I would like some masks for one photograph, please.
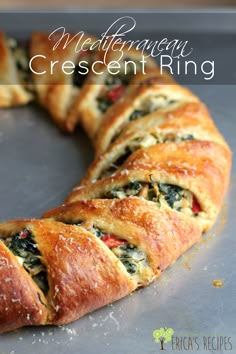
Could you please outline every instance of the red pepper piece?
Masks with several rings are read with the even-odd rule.
[[[19,234],[20,239],[24,239],[27,238],[28,234],[29,236],[29,231],[27,230],[23,230],[20,234],[20,236]]]
[[[193,213],[198,213],[202,211],[201,207],[198,201],[195,196],[193,196],[192,209]]]
[[[112,102],[116,102],[123,94],[125,90],[125,89],[124,85],[118,85],[114,87],[107,93],[107,95],[108,99]]]
[[[101,239],[106,245],[108,248],[112,248],[117,247],[124,244],[126,242],[121,240],[120,240],[115,237],[115,236],[108,234],[107,234],[103,236],[102,235]]]
[[[88,49],[83,50],[79,51],[78,56],[78,57],[80,60],[88,56],[90,56],[90,50]]]

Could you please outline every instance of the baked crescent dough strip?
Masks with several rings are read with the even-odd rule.
[[[27,89],[27,83],[23,81],[23,79],[20,71],[17,67],[17,59],[14,53],[13,49],[11,49],[9,39],[3,34],[5,33],[0,32],[0,106],[1,108],[27,104],[33,99],[33,95]],[[27,58],[23,56],[22,60],[27,60]]]
[[[102,241],[91,233],[77,226],[67,225],[53,221],[41,220],[15,220],[0,225],[0,234],[1,238],[0,245],[0,332],[8,331],[25,325],[65,324],[73,321],[87,313],[127,295],[137,287],[137,283],[131,279],[124,266]],[[43,292],[26,269],[35,264],[34,252],[41,252],[38,256],[44,268],[44,280],[47,284],[48,289]],[[14,237],[14,244],[9,246],[9,241]],[[18,251],[24,259],[15,256]],[[4,244],[4,239],[8,244],[8,246]]]
[[[174,80],[165,73],[161,73],[159,69],[150,69],[146,75],[139,73],[130,84],[131,88],[127,94],[107,111],[104,117],[100,128],[97,133],[95,141],[96,155],[97,157],[106,150],[111,143],[115,141],[125,127],[131,122],[156,113],[156,112],[171,111],[179,104],[183,102],[190,102],[199,101],[197,97],[187,89],[176,84]]]
[[[201,229],[196,221],[185,215],[169,209],[163,208],[158,209],[152,204],[136,198],[129,198],[125,200],[101,200],[101,199],[85,201],[80,201],[56,208],[44,214],[45,218],[62,221],[64,223],[76,223],[80,222],[82,227],[86,228],[91,231],[93,228],[101,230],[110,235],[115,235],[121,239],[125,239],[130,243],[141,248],[147,254],[148,264],[145,266],[152,268],[147,272],[144,268],[139,275],[139,285],[146,285],[158,277],[164,269],[176,261],[179,256],[196,242],[200,237],[201,233]]]
[[[131,155],[117,172],[108,177],[86,185],[75,187],[65,202],[70,203],[79,200],[85,200],[99,198],[126,198],[135,195],[143,199],[143,193],[139,196],[140,188],[135,192],[126,191],[130,183],[140,183],[148,185],[155,183],[167,184],[179,187],[192,193],[201,205],[201,213],[199,213],[199,219],[203,224],[203,230],[208,230],[213,224],[217,216],[229,182],[229,178],[231,155],[229,149],[215,142],[193,140],[178,143],[160,144],[138,150]],[[153,200],[146,197],[144,198],[148,200]]]
[[[128,201],[123,201],[98,200],[86,202],[80,202],[56,209],[44,216],[63,221],[63,224],[55,221],[47,220],[15,220],[0,225],[0,264],[1,268],[0,277],[1,300],[0,305],[0,333],[27,325],[64,324],[75,320],[87,313],[127,295],[137,288],[148,284],[160,276],[161,272],[171,264],[200,238],[201,230],[197,222],[193,222],[189,217],[170,210],[160,209],[158,213],[153,205],[147,205],[142,201],[131,197]],[[31,276],[28,268],[29,264],[35,265],[35,256],[42,263],[47,290],[42,290],[35,278]],[[94,234],[100,227],[104,234],[101,239]],[[107,242],[107,237],[111,238],[111,234],[115,235],[112,239],[113,244]],[[81,224],[81,227],[65,224],[65,223]],[[115,215],[115,223],[111,222]],[[135,215],[135,221],[130,217]],[[124,207],[126,211],[124,216]]]
[[[79,185],[83,185],[90,182],[98,180],[115,172],[119,167],[123,165],[127,158],[135,151],[139,149],[155,145],[159,143],[180,143],[185,140],[190,140],[194,139],[198,140],[213,141],[223,145],[228,149],[227,145],[215,126],[205,106],[199,102],[190,102],[188,103],[182,103],[170,112],[155,113],[145,118],[130,123],[125,130],[106,151],[94,160]]]
[[[86,132],[91,139],[93,139],[103,120],[104,114],[116,102],[126,93],[128,84],[129,84],[134,74],[137,74],[142,68],[142,52],[123,44],[117,44],[112,46],[112,49],[105,53],[101,50],[96,52],[101,62],[95,69],[100,74],[96,74],[92,70],[84,84],[80,94],[76,100],[72,109],[66,121],[66,126],[69,131],[73,131],[78,123],[80,121]],[[119,67],[118,74],[113,74],[114,70],[109,73],[106,63],[110,63],[111,62],[118,62]],[[144,69],[156,67],[156,62],[151,58],[149,57],[145,59],[145,65]]]
[[[81,82],[71,74],[67,76],[60,68],[64,62],[69,61],[73,62],[76,65],[80,60],[80,56],[84,55],[84,51],[76,52],[80,49],[77,45],[78,40],[71,32],[69,36],[73,37],[67,46],[65,46],[66,40],[66,36],[61,42],[59,46],[54,50],[54,48],[60,37],[56,34],[52,35],[49,40],[49,33],[37,32],[32,34],[30,50],[30,57],[32,58],[38,55],[45,57],[36,57],[32,63],[32,69],[37,73],[46,73],[42,75],[32,73],[36,90],[38,97],[39,103],[45,107],[50,113],[55,122],[62,130],[66,130],[66,121],[76,99],[80,93]],[[51,64],[54,60],[57,65],[53,66],[53,71],[51,74]],[[94,60],[94,53],[90,52],[90,61]],[[94,37],[88,36],[91,40],[95,41]],[[84,74],[82,78],[86,78]]]
[[[63,205],[45,213],[42,220],[16,220],[0,224],[0,333],[27,325],[66,324],[100,307],[127,295],[139,287],[147,285],[159,277],[162,271],[171,264],[200,238],[202,234],[213,226],[223,201],[229,182],[231,163],[231,151],[212,121],[206,108],[194,94],[179,85],[166,73],[162,74],[158,68],[149,68],[147,74],[138,73],[130,82],[124,94],[101,116],[94,108],[99,93],[98,82],[103,86],[107,71],[101,79],[90,77],[79,98],[79,88],[71,85],[72,81],[64,75],[36,78],[35,82],[40,101],[51,113],[59,126],[72,131],[80,119],[89,136],[94,140],[97,156],[81,183],[75,187]],[[32,38],[31,53],[45,53],[51,61],[55,56],[42,33],[35,33]],[[76,62],[73,40],[66,50],[59,52],[59,60],[69,59]],[[48,65],[47,61],[42,63],[38,61],[36,67],[40,70]]]

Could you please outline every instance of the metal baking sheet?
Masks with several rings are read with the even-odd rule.
[[[235,235],[236,205],[236,171],[234,163],[230,189],[215,227],[197,244],[179,259],[173,266],[166,270],[157,282],[119,301],[94,312],[67,326],[30,327],[0,335],[0,354],[49,354],[53,353],[110,354],[152,354],[160,352],[160,343],[154,342],[153,331],[162,327],[172,328],[174,332],[172,342],[164,343],[165,352],[197,353],[215,353],[236,352],[236,286],[235,277],[236,239]],[[85,134],[80,130],[72,137],[60,133],[50,120],[47,112],[33,105],[26,107],[0,111],[0,197],[0,216],[1,222],[12,218],[39,217],[43,211],[60,204],[72,187],[83,175],[93,156],[92,148]],[[207,104],[217,125],[229,143],[233,151],[236,151],[235,106],[236,85],[229,81],[224,85],[219,82],[216,84],[192,85],[191,89]],[[203,27],[211,28],[208,34],[225,32],[228,39],[223,45],[214,46],[214,53],[219,55],[218,63],[226,76],[236,78],[236,70],[226,64],[228,58],[236,62],[235,23],[226,11],[217,12],[217,21],[212,21],[210,14],[204,14]],[[199,31],[200,14],[190,14],[192,20],[186,25],[183,14],[179,13],[178,31],[184,23],[184,31]],[[142,14],[142,33],[147,37],[150,31],[148,18],[149,14]],[[158,30],[168,32],[168,21],[160,24],[157,20],[156,28],[152,28],[152,36],[158,35]],[[1,14],[2,23],[9,31],[9,20],[12,25],[10,29],[14,34],[14,26],[10,19],[11,14]],[[103,14],[94,18],[97,22],[87,23],[87,30],[101,27]],[[25,32],[38,29],[34,27],[28,16],[25,13]],[[217,288],[211,285],[214,279],[223,280],[223,288]],[[199,48],[200,54],[204,54],[208,47],[200,44]],[[84,15],[76,13],[78,21],[85,23]],[[165,13],[166,19],[171,19],[172,13]],[[50,17],[52,23],[55,15],[51,12]]]

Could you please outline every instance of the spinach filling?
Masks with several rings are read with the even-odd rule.
[[[105,113],[111,105],[112,105],[120,98],[123,93],[123,88],[129,85],[130,81],[134,77],[135,73],[129,65],[126,72],[120,72],[115,75],[109,74],[106,79],[104,85],[104,86],[101,91],[97,98],[97,106],[99,110],[101,113]],[[141,69],[141,63],[136,62],[136,71],[140,71]],[[129,57],[124,60],[129,60]]]
[[[114,86],[121,85],[119,84],[124,84],[124,80],[122,76],[120,74],[114,75],[109,74],[105,82],[105,86],[109,89],[113,87]]]
[[[95,50],[91,50],[87,49],[87,50],[79,52],[79,56],[78,59],[79,61],[83,61],[83,67],[81,67],[78,63],[75,67],[75,69],[73,75],[73,86],[75,86],[79,88],[81,88],[85,81],[88,75],[88,70],[85,69],[89,69],[92,63],[94,51]],[[84,69],[84,73],[83,71]]]
[[[104,84],[106,86],[102,88],[101,92],[97,98],[97,105],[99,110],[103,113],[105,113],[112,104],[119,98],[120,94],[118,93],[114,95],[109,95],[113,89],[113,88],[117,87],[117,88],[121,87],[126,86],[125,79],[124,81],[123,75],[122,77],[120,73],[116,75],[108,75],[108,76]]]
[[[75,86],[79,88],[81,88],[84,83],[86,79],[87,75],[84,71],[84,73],[81,73],[81,69],[79,65],[76,65],[75,68],[73,75],[73,86]],[[86,65],[87,69],[89,66],[90,65]]]
[[[129,244],[126,240],[121,240],[115,236],[108,234],[97,227],[93,225],[89,231],[102,240],[111,250],[115,255],[123,264],[130,275],[134,276],[138,276],[142,272],[143,268],[147,268],[147,258],[145,253],[133,244]]]
[[[31,72],[29,66],[29,43],[25,41],[24,42],[20,42],[12,38],[8,38],[7,42],[8,46],[12,53],[15,60],[16,65],[20,78],[23,82],[24,85],[27,85],[26,89],[31,90],[32,90],[32,85]]]
[[[184,191],[181,187],[173,185],[159,183],[158,186],[160,192],[164,197],[168,204],[171,208],[174,208],[175,202],[180,201],[184,196]]]
[[[150,113],[151,113],[150,111],[146,110],[134,110],[130,116],[129,117],[129,122],[136,120],[139,118],[143,117],[149,114]]]
[[[182,141],[187,141],[194,140],[195,139],[193,135],[192,134],[188,134],[182,137]]]
[[[139,107],[132,112],[127,119],[126,124],[130,123],[151,113],[156,112],[161,109],[173,104],[177,102],[178,101],[170,98],[169,98],[165,95],[160,95],[156,96],[152,96],[148,99],[147,99],[142,103],[141,103]],[[118,138],[120,137],[125,128],[121,128],[121,130],[119,131],[112,137],[111,142],[112,143]]]
[[[98,178],[99,179],[109,176],[117,170],[126,160],[132,153],[134,151],[128,147],[127,146],[123,154],[120,156],[112,163],[111,164],[109,168],[102,171]]]
[[[91,229],[89,231],[99,238],[101,239],[106,233],[102,231],[102,230],[97,227],[93,225]]]
[[[105,113],[108,109],[113,103],[108,97],[107,94],[103,94],[105,95],[102,95],[98,97],[97,96],[97,100],[98,108],[101,113]]]
[[[121,199],[136,196],[156,203],[160,206],[168,206],[175,210],[183,212],[191,216],[197,216],[201,209],[199,204],[196,199],[191,192],[180,187],[175,185],[159,183],[153,183],[155,182],[148,183],[140,182],[134,181],[136,182],[131,182],[127,185],[119,188],[114,188],[110,191],[101,196],[101,198],[112,199]]]
[[[123,153],[113,162],[111,163],[109,168],[107,169],[102,170],[102,171],[98,178],[99,179],[110,176],[112,173],[116,172],[119,167],[126,161],[131,154],[141,148],[149,147],[159,143],[169,143],[174,142],[178,143],[184,141],[188,141],[193,140],[195,139],[193,135],[187,134],[184,135],[179,137],[175,134],[170,133],[163,136],[158,136],[155,134],[149,134],[141,138],[136,138],[133,140],[129,142],[130,146],[126,146]]]
[[[142,183],[138,182],[134,181],[136,182],[131,182],[127,185],[123,187],[118,188],[114,188],[110,191],[103,195],[102,198],[111,199],[122,199],[127,197],[136,196],[137,196],[142,189],[143,186]]]
[[[134,245],[126,243],[126,244],[120,246],[113,249],[113,253],[116,255],[126,268],[127,272],[132,275],[136,274],[138,273],[140,268],[142,267],[146,267],[147,266],[147,262],[145,253]]]
[[[45,265],[41,261],[41,255],[37,245],[34,239],[34,235],[28,229],[24,229],[19,233],[13,236],[10,240],[8,238],[5,242],[7,246],[18,259],[25,269],[31,276],[35,282],[43,292],[45,294],[47,294],[49,287],[47,277],[47,271]]]
[[[176,100],[171,99],[164,95],[159,95],[157,96],[152,98],[146,102],[142,103],[140,108],[134,110],[131,114],[128,119],[128,122],[131,122],[147,115],[167,106],[172,104],[176,102]]]

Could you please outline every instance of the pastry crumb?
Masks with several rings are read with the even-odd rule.
[[[217,288],[222,288],[224,285],[223,281],[218,279],[216,279],[212,281],[212,285]]]

